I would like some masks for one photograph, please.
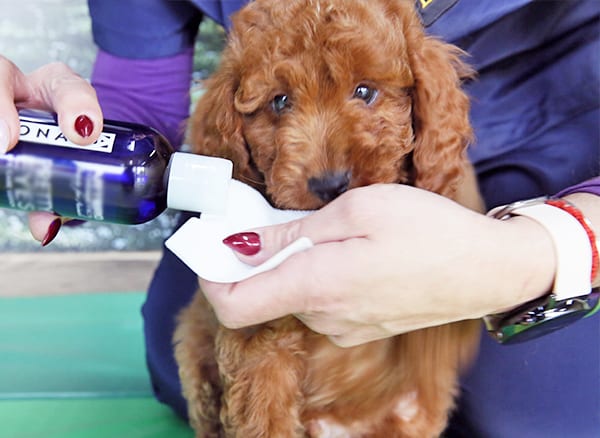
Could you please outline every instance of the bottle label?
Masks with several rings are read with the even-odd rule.
[[[78,165],[74,180],[71,187],[74,193],[75,204],[77,216],[83,218],[87,218],[100,221],[104,220],[104,208],[103,199],[104,183],[101,175],[94,169],[86,169]]]
[[[22,156],[6,156],[11,158],[5,162],[5,187],[7,206],[11,208],[27,211],[52,211],[59,210],[68,215],[73,214],[79,218],[96,220],[100,221],[104,220],[104,207],[103,200],[104,182],[100,173],[95,168],[88,168],[84,165],[77,165],[72,179],[62,184],[53,183],[54,170],[52,160],[38,157]],[[55,206],[55,200],[59,205]]]
[[[25,156],[23,157],[17,157],[7,162],[5,173],[5,188],[9,207],[27,211],[39,210],[42,211],[54,211],[51,183],[52,169],[52,160],[35,158]]]
[[[78,145],[69,141],[64,135],[58,126],[39,123],[32,121],[20,119],[20,141],[24,141],[49,145],[95,151],[108,153],[112,152],[116,136],[117,134],[102,132],[97,141],[90,145]]]

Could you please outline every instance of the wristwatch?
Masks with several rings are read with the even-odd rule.
[[[592,288],[590,276],[592,261],[592,249],[588,235],[578,220],[566,211],[546,203],[549,198],[544,197],[514,203],[496,208],[489,212],[488,216],[503,220],[518,215],[527,216],[539,222],[549,231],[554,244],[557,261],[557,269],[552,291],[546,295],[528,302],[506,312],[489,315],[483,318],[488,333],[501,344],[512,344],[526,341],[553,332],[594,313],[600,308],[600,288]]]

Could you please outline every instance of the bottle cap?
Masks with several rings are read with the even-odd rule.
[[[211,214],[223,214],[226,209],[229,186],[232,176],[233,165],[231,161],[223,158],[211,157],[181,152],[176,152],[171,155],[168,169],[167,206],[173,209]]]

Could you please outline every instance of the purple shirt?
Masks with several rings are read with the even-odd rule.
[[[563,197],[575,193],[587,193],[594,194],[600,197],[600,176],[599,176],[583,182],[565,189],[555,195],[558,197]]]
[[[192,73],[193,50],[191,47],[176,55],[152,59],[131,59],[114,56],[100,49],[98,53],[91,80],[92,84],[96,90],[105,118],[109,119],[141,123],[153,127],[166,136],[172,145],[177,148],[181,145],[185,129],[185,121],[189,115],[190,99],[189,95]]]

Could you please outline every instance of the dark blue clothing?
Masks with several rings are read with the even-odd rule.
[[[488,207],[545,194],[552,194],[567,186],[600,174],[600,71],[600,4],[597,0],[557,1],[505,0],[432,0],[422,12],[428,32],[465,49],[480,76],[465,86],[473,101],[471,116],[478,140],[470,151]],[[451,436],[479,437],[600,437],[600,318],[598,314],[572,326],[539,339],[515,346],[500,346],[484,334],[478,360],[464,381],[460,409]],[[119,56],[147,58],[173,55],[191,45],[200,16],[192,3],[201,8],[213,19],[228,25],[227,16],[244,1],[218,1],[168,2],[160,0],[89,0],[95,39],[103,49]],[[143,311],[145,324],[148,364],[158,398],[185,416],[185,403],[181,395],[171,344],[175,315],[190,299],[197,287],[196,276],[166,249],[152,282]]]
[[[229,17],[243,5],[246,1],[197,0],[193,1],[175,0],[87,0],[92,21],[92,29],[94,40],[99,47],[111,54],[127,58],[152,58],[169,56],[177,54],[192,46],[203,14],[228,28],[231,24]]]
[[[195,38],[202,14],[195,5],[187,1],[141,0],[89,0],[88,5],[92,21],[92,31],[94,40],[99,47],[112,54],[126,58],[152,58],[170,56],[179,53],[192,46]]]
[[[543,194],[552,194],[563,188],[600,173],[599,103],[600,75],[599,1],[546,1],[534,2],[496,20],[474,34],[460,36],[454,42],[468,52],[480,77],[465,87],[472,97],[471,116],[478,142],[470,149],[470,156],[476,167],[484,197],[490,207]],[[433,33],[453,16],[449,11],[432,26]],[[455,7],[457,15],[465,9],[468,2],[458,2]]]

